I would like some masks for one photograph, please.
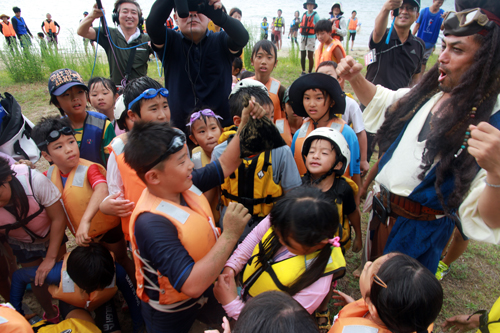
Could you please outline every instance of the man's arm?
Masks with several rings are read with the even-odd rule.
[[[212,20],[214,24],[219,26],[224,29],[224,30],[228,36],[227,45],[231,53],[235,54],[245,47],[249,39],[249,35],[247,31],[240,21],[231,17],[224,12],[223,12],[221,8],[214,3],[213,5],[206,6],[202,13]],[[214,7],[218,7],[217,9]]]
[[[366,132],[367,131],[363,130],[361,132],[357,133],[356,134],[359,143],[360,149],[360,171],[362,176],[364,176],[366,172],[368,172],[370,165],[369,167],[369,163],[367,160],[367,137]]]
[[[56,35],[58,35],[59,34],[61,29],[57,22],[54,21],[55,26],[57,27],[57,31]]]
[[[164,25],[174,7],[174,0],[157,0],[152,6],[147,21],[148,34],[150,37],[153,44],[156,48],[161,48],[164,46],[166,34],[166,30]]]
[[[33,38],[33,36],[28,27],[25,21],[25,26],[27,33],[31,36],[29,37]]]
[[[487,171],[487,175],[485,181],[487,184],[479,197],[478,206],[479,213],[485,224],[491,228],[500,228],[500,220],[498,217],[500,214],[500,205],[498,205],[498,198],[500,194],[500,154],[497,153],[500,149],[500,131],[487,122],[481,122],[478,126],[470,125],[471,138],[467,141],[468,147],[468,151],[476,160],[480,167]]]
[[[45,23],[44,25],[45,21],[42,21],[41,28],[44,35],[47,35],[47,32],[45,30]]]
[[[102,10],[100,10],[97,6],[97,4],[94,4],[93,8],[90,14],[82,20],[81,20],[76,33],[82,37],[87,38],[91,40],[95,40],[97,36],[96,32],[92,26],[92,24],[94,20],[103,16]]]
[[[384,4],[381,10],[377,16],[375,22],[375,26],[372,35],[372,39],[375,44],[380,43],[386,31],[388,24],[388,18],[391,10],[402,7],[403,0],[387,0]]]
[[[11,19],[11,23],[15,31],[18,38],[19,38],[19,34],[17,24],[17,19],[13,19],[15,18]]]
[[[376,86],[367,80],[361,75],[361,71],[363,67],[363,65],[350,56],[346,56],[348,57],[342,59],[338,65],[337,72],[338,76],[343,78],[349,81],[355,93],[361,104],[368,105],[375,95],[376,91]]]
[[[416,36],[420,26],[420,23],[416,22],[418,23],[415,23],[415,24],[412,34]]]

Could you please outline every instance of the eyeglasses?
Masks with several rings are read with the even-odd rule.
[[[400,7],[399,10],[401,13],[404,10],[408,12],[416,12],[418,9],[418,7],[416,7],[409,5],[404,5]]]
[[[169,156],[181,150],[184,146],[186,141],[184,133],[178,129],[173,129],[176,133],[176,135],[175,135],[166,151],[161,155],[153,162],[146,166],[142,168],[143,173],[145,173],[164,160]]]
[[[37,146],[41,148],[42,147],[46,146],[50,143],[55,141],[59,139],[61,135],[74,135],[75,133],[72,128],[66,126],[58,130],[54,130],[50,132],[46,138],[46,140],[38,144]]]
[[[145,99],[150,99],[154,98],[159,94],[163,96],[164,97],[168,97],[169,93],[167,89],[163,88],[157,89],[151,88],[146,90],[131,102],[128,105],[128,109],[130,110],[135,103],[144,98]]]
[[[208,109],[204,109],[197,112],[194,112],[190,117],[190,122],[185,126],[190,126],[203,115],[203,116],[208,117],[214,117],[214,118],[222,120],[223,118],[220,116],[215,114],[212,110]]]

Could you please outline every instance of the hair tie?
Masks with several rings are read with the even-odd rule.
[[[340,247],[340,237],[338,236],[333,238],[328,240],[328,241],[332,246],[333,247]]]

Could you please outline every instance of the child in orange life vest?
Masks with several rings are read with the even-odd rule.
[[[281,104],[286,88],[277,80],[271,77],[272,72],[277,65],[278,61],[277,56],[277,46],[268,40],[261,40],[255,44],[252,50],[251,62],[255,69],[255,74],[254,79],[266,86],[269,96],[273,102],[274,109],[273,120],[275,122],[279,119],[284,119],[285,117]]]
[[[103,114],[110,120],[114,128],[115,132],[117,136],[125,132],[119,129],[116,123],[116,120],[114,116],[114,111],[115,105],[118,95],[116,87],[113,81],[109,79],[101,77],[93,77],[88,81],[89,94],[88,98],[90,103],[94,109]]]
[[[227,263],[214,288],[215,295],[229,316],[237,320],[246,300],[267,291],[278,290],[289,294],[310,313],[314,312],[327,295],[331,287],[332,281],[339,279],[345,274],[345,261],[337,237],[333,238],[339,226],[337,207],[331,203],[331,199],[316,188],[303,186],[292,190],[272,208],[270,215],[260,222],[237,248]],[[242,294],[238,295],[234,277],[242,271]]]
[[[342,115],[342,119],[348,124],[352,124],[352,127],[357,136],[360,148],[360,155],[361,159],[360,164],[360,171],[362,176],[369,170],[370,166],[367,160],[367,137],[361,110],[358,104],[354,99],[350,93],[346,93],[346,106],[344,114]],[[338,77],[337,72],[336,74],[337,63],[330,61],[326,61],[319,64],[317,72],[326,74],[331,76],[337,80],[344,91],[344,80]]]
[[[93,241],[98,241],[115,254],[118,262],[127,269],[133,271],[132,263],[126,252],[126,246],[118,217],[103,214],[99,209],[99,205],[108,194],[106,179],[106,170],[100,165],[81,158],[79,152],[74,133],[67,119],[56,117],[48,117],[40,120],[33,130],[33,137],[42,151],[42,156],[52,164],[46,174],[49,179],[58,187],[62,195],[62,200],[68,219],[68,227],[75,237],[77,245],[86,246]]]
[[[331,37],[332,26],[332,22],[326,19],[322,19],[317,22],[314,29],[315,29],[316,37],[320,43],[315,51],[315,60],[314,62],[317,70],[320,63],[324,61],[335,61],[337,64],[343,58],[347,56],[341,42]]]
[[[50,104],[54,104],[59,110],[62,116],[67,116],[71,127],[75,132],[75,136],[80,152],[81,157],[92,162],[100,164],[105,167],[109,156],[109,152],[106,147],[112,140],[116,136],[114,130],[113,126],[106,116],[100,113],[92,111],[86,111],[88,96],[88,88],[84,83],[80,74],[73,70],[67,68],[54,71],[50,76],[48,86],[49,93],[51,97]]]
[[[223,204],[221,215],[223,217],[225,209],[231,201],[243,203],[253,217],[245,229],[240,241],[267,215],[277,200],[286,192],[301,185],[300,176],[293,160],[293,156],[288,146],[284,145],[244,159],[234,174],[227,177],[221,187],[221,197]],[[264,85],[256,80],[246,79],[238,82],[233,89],[229,98],[229,105],[234,124],[239,127],[243,110],[243,100],[246,95],[252,96],[261,105],[266,109],[268,118],[272,120],[273,104]],[[227,145],[227,140],[213,149],[212,160],[216,160],[222,153]],[[222,224],[222,218],[218,221]]]
[[[423,333],[432,332],[433,324],[441,309],[443,301],[443,290],[439,282],[433,274],[415,259],[400,253],[389,253],[372,262],[368,261],[365,265],[360,277],[359,282],[362,299],[355,301],[349,296],[339,291],[334,291],[340,296],[334,296],[338,301],[334,306],[344,306],[337,316],[329,333],[339,333],[354,330],[358,332],[373,332],[388,333],[392,332],[405,333]]]
[[[250,217],[242,205],[232,203],[224,220],[225,228],[221,236],[215,227],[209,203],[201,193],[219,185],[241,164],[239,132],[235,135],[218,161],[215,161],[200,169],[193,169],[194,164],[189,158],[184,134],[180,130],[171,128],[168,124],[155,122],[140,122],[135,124],[129,135],[125,150],[125,160],[136,172],[147,188],[143,192],[130,219],[130,234],[136,268],[137,286],[137,293],[142,302],[142,313],[149,332],[188,332],[196,317],[205,315],[206,320],[220,321],[222,317],[222,309],[211,295],[211,286],[222,269],[224,264]],[[252,99],[243,112],[242,121],[245,125],[250,115],[261,118],[266,112]],[[200,304],[208,298],[208,303],[200,309]]]
[[[44,318],[57,319],[57,307],[53,307],[51,303],[51,297],[44,282],[48,273],[66,250],[64,236],[66,221],[63,208],[59,200],[61,196],[58,189],[44,176],[36,170],[32,170],[24,164],[10,165],[7,160],[0,158],[0,206],[0,235],[8,245],[22,267],[31,267],[36,266],[33,288],[34,293],[45,311]],[[9,301],[9,270],[2,273],[2,296]],[[2,259],[2,266],[5,265]],[[10,269],[16,269],[16,266]]]
[[[303,117],[310,117],[305,119],[301,129],[295,133],[292,144],[293,155],[301,176],[307,172],[302,154],[302,147],[307,135],[317,128],[328,127],[336,129],[342,133],[348,144],[351,155],[351,161],[348,174],[356,184],[358,188],[352,188],[356,191],[361,186],[360,169],[360,153],[358,140],[353,130],[340,118],[335,115],[340,114],[344,114],[346,106],[345,94],[341,89],[339,83],[331,76],[320,73],[312,73],[301,77],[294,81],[290,87],[289,98],[293,109],[296,114]]]
[[[115,332],[121,330],[114,304],[113,298],[117,290],[121,291],[129,307],[130,314],[133,324],[133,332],[139,332],[143,326],[143,320],[140,312],[139,301],[136,295],[132,284],[123,267],[114,261],[112,254],[100,243],[91,243],[86,247],[77,247],[71,252],[65,255],[63,260],[57,262],[47,276],[46,280],[50,291],[54,298],[59,300],[60,315],[63,319],[74,318],[80,318],[99,325],[102,332]],[[12,304],[19,313],[24,314],[22,301],[26,285],[33,281],[36,267],[22,268],[15,272],[12,279]],[[89,312],[93,312],[96,316],[94,320]]]
[[[117,101],[115,111],[118,125],[128,132],[117,136],[108,147],[111,153],[108,162],[107,176],[108,190],[110,194],[100,205],[101,211],[106,214],[121,217],[122,230],[126,240],[130,241],[129,230],[129,222],[130,216],[145,186],[136,173],[124,160],[124,148],[128,140],[128,133],[132,128],[135,122],[140,120],[145,121],[170,122],[170,111],[167,99],[168,93],[157,81],[148,77],[142,77],[130,81],[123,91],[122,104]]]

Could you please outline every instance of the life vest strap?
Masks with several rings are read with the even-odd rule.
[[[279,199],[282,197],[274,197],[271,195],[269,195],[264,198],[254,198],[242,197],[230,194],[227,190],[222,190],[222,195],[229,199],[237,202],[242,204],[246,207],[249,207],[261,204],[271,204],[275,202]]]

